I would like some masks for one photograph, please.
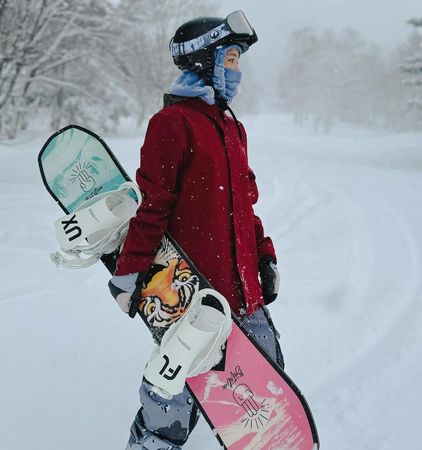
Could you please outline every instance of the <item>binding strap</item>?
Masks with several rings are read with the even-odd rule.
[[[137,185],[132,182],[125,182],[118,189],[98,195],[88,200],[73,212],[57,220],[55,224],[56,236],[61,250],[50,255],[51,261],[59,267],[70,268],[85,268],[97,262],[103,255],[112,253],[119,248],[127,234],[130,219],[134,216],[142,201],[142,195]],[[136,200],[132,197],[134,192]]]

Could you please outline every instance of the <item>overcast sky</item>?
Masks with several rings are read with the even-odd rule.
[[[243,65],[244,81],[248,77],[252,77],[261,83],[262,94],[259,98],[269,99],[272,91],[279,81],[279,63],[283,58],[290,34],[297,29],[310,26],[317,30],[331,29],[340,30],[347,27],[355,28],[368,43],[372,43],[382,49],[385,57],[399,44],[403,42],[413,29],[405,22],[413,17],[422,17],[422,0],[224,0],[221,4],[221,15],[225,16],[236,9],[242,9],[256,30],[260,41],[244,57],[243,61],[253,65],[255,69],[251,71],[249,65]]]
[[[365,39],[388,51],[404,40],[412,28],[404,22],[413,17],[422,17],[422,0],[263,0],[224,0],[222,10],[223,15],[237,9],[243,9],[257,32],[261,42],[261,48],[264,44],[273,50],[277,43],[285,44],[290,33],[295,29],[310,25],[318,29],[351,27],[359,31]]]

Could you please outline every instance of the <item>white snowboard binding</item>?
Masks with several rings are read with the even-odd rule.
[[[223,356],[222,348],[231,332],[232,324],[231,311],[227,301],[222,295],[211,289],[203,289],[195,295],[187,312],[175,323],[165,333],[161,343],[152,354],[148,362],[144,375],[147,381],[154,385],[154,390],[165,399],[182,392],[187,378],[206,372],[219,363]]]
[[[87,267],[98,261],[103,255],[114,252],[121,244],[127,232],[129,220],[134,216],[142,200],[142,196],[137,185],[131,182],[126,182],[114,191],[97,195],[83,203],[75,212],[60,218],[55,224],[56,235],[61,251],[50,255],[53,262],[58,266],[62,266],[66,268],[82,268]],[[131,191],[135,192],[137,200],[132,199]]]

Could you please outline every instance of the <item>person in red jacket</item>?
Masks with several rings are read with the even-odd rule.
[[[127,236],[117,262],[115,273],[109,284],[110,290],[123,310],[133,317],[141,305],[131,300],[131,295],[137,288],[141,290],[143,280],[152,264],[161,240],[166,230],[172,236],[214,288],[225,296],[235,314],[275,361],[283,368],[284,363],[278,340],[279,335],[273,324],[266,306],[277,298],[279,278],[274,247],[270,238],[265,236],[261,220],[254,212],[253,205],[258,201],[258,191],[254,174],[248,164],[246,134],[243,126],[236,118],[228,105],[237,92],[241,77],[239,58],[258,38],[242,11],[236,11],[225,18],[201,17],[188,22],[179,27],[170,44],[173,61],[183,71],[165,96],[165,107],[150,119],[141,153],[141,163],[136,175],[136,180],[143,194],[143,201],[135,216],[131,220]],[[142,406],[133,423],[127,449],[159,450],[164,449],[180,449],[196,424],[199,414],[187,390],[169,400],[161,398],[144,378],[140,391]]]

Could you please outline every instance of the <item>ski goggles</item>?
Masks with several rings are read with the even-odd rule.
[[[256,42],[258,39],[255,31],[247,19],[243,11],[239,10],[233,12],[226,17],[221,25],[212,29],[203,35],[188,41],[179,43],[170,42],[170,50],[173,57],[190,54],[200,49],[205,48],[229,36],[233,42],[239,43],[246,52],[249,46]]]

